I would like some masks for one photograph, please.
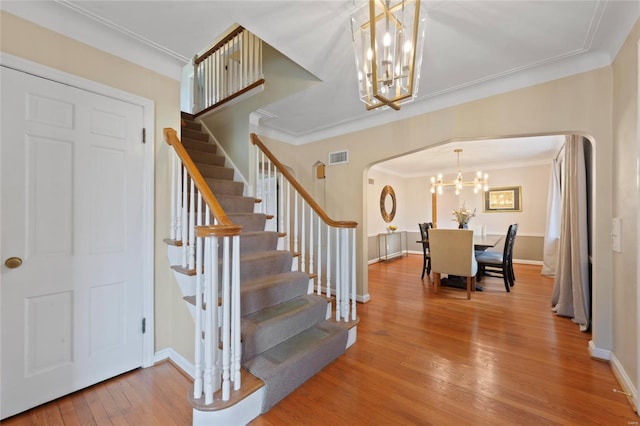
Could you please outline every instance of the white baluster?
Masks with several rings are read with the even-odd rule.
[[[234,379],[234,389],[239,390],[241,386],[241,356],[242,352],[241,339],[241,305],[240,282],[240,236],[236,234],[233,238],[233,243],[232,264],[233,268],[232,273],[232,285],[234,305],[233,316],[234,322],[235,324],[233,338],[234,344],[234,367],[233,371]]]
[[[189,246],[188,269],[195,269],[195,197],[196,199],[195,183],[193,179],[190,179],[190,187],[189,210]]]
[[[176,223],[175,221],[176,230],[175,239],[178,240],[182,238],[182,204],[181,189],[182,175],[181,177],[182,165],[174,150],[175,166],[175,178],[174,182],[175,188],[175,199]]]
[[[294,250],[293,248],[294,253],[299,253],[298,240],[298,195],[296,191],[294,191],[294,222],[293,226]],[[294,270],[300,270],[300,261],[299,257],[295,263],[294,261]]]
[[[284,222],[283,222],[285,214],[284,213],[284,199],[283,201],[284,195],[284,177],[281,173],[278,176],[279,181],[277,187],[277,194],[278,194],[277,198],[279,202],[278,208],[277,210],[278,222],[277,232],[283,232],[284,226]]]
[[[301,226],[300,230],[301,236],[301,242],[300,246],[301,252],[300,258],[301,262],[301,271],[308,272],[307,268],[306,255],[306,233],[307,233],[305,225],[305,207],[306,203],[302,197],[301,200]]]
[[[217,285],[216,281],[213,277],[217,276],[217,263],[213,258],[214,254],[217,250],[213,247],[214,243],[214,238],[210,237],[205,237],[205,270],[212,271],[207,274],[204,292],[204,303],[206,307],[205,312],[204,341],[205,363],[204,380],[205,403],[210,405],[213,401],[213,394],[214,390],[213,383],[214,368],[215,364],[214,360],[215,340],[216,332],[214,326],[215,316],[213,307],[217,305],[213,305],[213,293]],[[202,339],[202,335],[196,335],[196,339]],[[198,309],[202,309],[201,305]]]
[[[343,295],[342,300],[342,312],[341,314],[343,321],[348,322],[349,318],[348,312],[349,308],[349,295],[350,291],[349,278],[349,272],[348,268],[349,264],[348,237],[348,228],[340,228],[341,238],[341,252],[344,253],[341,262],[341,286]]]
[[[292,251],[292,247],[291,228],[291,185],[287,180],[286,187],[286,204],[284,212],[286,213],[285,228],[286,235],[285,240],[285,244],[286,250]]]
[[[195,294],[196,298],[195,305],[195,342],[194,365],[195,374],[194,381],[194,398],[200,398],[203,392],[202,367],[202,324],[203,320],[202,315],[203,311],[202,306],[203,256],[203,238],[198,236],[196,247],[196,289]],[[198,196],[198,224],[201,225],[202,197]]]
[[[335,269],[336,296],[336,321],[340,321],[341,309],[341,300],[342,296],[341,285],[341,277],[340,246],[340,237],[339,228],[336,228],[336,242],[335,249],[336,247],[335,264],[336,268]]]
[[[326,277],[326,298],[330,298],[332,293],[331,288],[331,267],[332,263],[331,250],[331,233],[332,227],[329,225],[327,225],[327,241],[326,245],[327,247],[326,266],[327,270]]]
[[[317,232],[318,240],[317,245],[318,249],[317,258],[317,294],[320,295],[322,294],[322,255],[324,251],[321,244],[322,224],[323,222],[321,218],[318,218],[318,225]]]
[[[356,321],[357,317],[356,312],[356,228],[352,228],[351,256],[352,262],[351,272],[352,294],[351,296],[352,300],[352,306],[351,317],[352,321]]]
[[[194,73],[193,88],[192,86],[193,94],[193,98],[192,111],[194,114],[199,111],[198,106],[198,66],[195,61],[196,61],[197,55],[193,58]]]
[[[309,227],[308,225],[309,233],[309,260],[308,264],[309,274],[314,274],[314,235],[313,218],[315,214],[313,210],[310,205],[309,210]],[[309,293],[313,293],[313,284],[311,281],[311,287]]]
[[[175,241],[176,237],[176,155],[172,147],[169,150],[170,161],[171,175],[171,184],[170,219],[170,239]]]
[[[228,401],[230,397],[230,344],[231,314],[229,258],[229,237],[223,237],[223,244],[222,279],[222,289],[223,293],[222,302],[223,307],[222,342],[222,401]]]
[[[185,268],[187,267],[188,255],[188,219],[187,210],[188,180],[188,176],[186,167],[183,167],[182,186],[182,204],[181,208],[182,212],[182,233],[181,237],[182,245],[182,259],[181,266]]]

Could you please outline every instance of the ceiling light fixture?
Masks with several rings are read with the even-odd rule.
[[[367,5],[361,7],[351,16],[352,31],[358,75],[360,98],[366,105],[367,110],[388,106],[396,110],[400,110],[400,104],[412,101],[417,95],[423,49],[425,13],[420,0],[369,0]]]
[[[482,190],[484,191],[488,191],[488,174],[484,174],[480,171],[477,172],[474,180],[465,182],[463,179],[460,167],[460,154],[463,150],[459,148],[454,150],[457,155],[457,178],[452,182],[448,183],[444,183],[442,174],[438,174],[437,178],[435,177],[431,177],[431,193],[443,194],[443,187],[455,186],[455,195],[459,195],[461,189],[466,186],[469,187],[474,187],[474,193],[477,193]]]

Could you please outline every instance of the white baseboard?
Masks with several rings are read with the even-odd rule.
[[[622,392],[624,392],[635,410],[637,406],[638,396],[637,391],[632,381],[615,355],[616,354],[611,354],[611,358],[610,363],[612,369],[622,389]]]
[[[159,351],[155,353],[154,358],[155,363],[169,359],[185,373],[194,379],[195,373],[195,369],[194,365],[181,355],[172,348],[168,348]]]
[[[366,303],[370,301],[371,299],[369,293],[362,295],[356,295],[356,301],[362,303]]]
[[[611,351],[603,349],[596,347],[594,342],[590,339],[588,346],[591,358],[595,358],[601,360],[610,361],[611,359]]]
[[[513,263],[521,264],[536,265],[542,266],[543,265],[543,261],[530,260],[522,259],[513,259]]]

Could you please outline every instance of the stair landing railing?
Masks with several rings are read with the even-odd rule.
[[[272,229],[282,233],[284,244],[280,247],[296,254],[295,269],[308,273],[311,277],[309,293],[314,292],[333,300],[333,309],[336,321],[350,322],[357,320],[356,309],[356,233],[357,223],[350,221],[336,221],[330,218],[291,174],[265,146],[256,134],[251,134],[251,142],[255,146],[256,198],[263,200],[258,206],[261,212],[273,217]]]
[[[210,111],[264,84],[262,65],[262,42],[260,38],[240,26],[239,26],[199,57],[197,54],[193,60],[194,71],[193,84],[193,115],[198,116]]]
[[[235,391],[241,389],[240,292],[240,238],[241,226],[231,223],[179,139],[174,129],[164,128],[165,141],[170,145],[171,165],[171,206],[170,243],[181,247],[181,265],[171,267],[189,275],[196,275],[195,302],[195,372],[193,398],[198,401],[204,396],[204,405],[213,404],[215,392],[221,390],[221,401],[229,401],[231,392],[231,382]]]

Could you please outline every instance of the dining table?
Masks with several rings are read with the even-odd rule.
[[[474,249],[478,251],[484,251],[490,248],[494,247],[502,240],[503,236],[501,235],[480,235],[474,233],[473,241],[474,243]],[[428,248],[429,242],[427,238],[426,240],[417,240],[416,243],[422,244],[426,244]]]
[[[475,232],[473,237],[474,247],[475,251],[484,251],[497,245],[503,239],[504,235],[489,235],[475,234]],[[459,288],[466,289],[466,281],[465,277],[449,276],[447,278],[443,278],[440,285]],[[429,245],[428,239],[424,240],[417,240],[416,243]],[[476,291],[483,291],[483,287],[476,282]]]

